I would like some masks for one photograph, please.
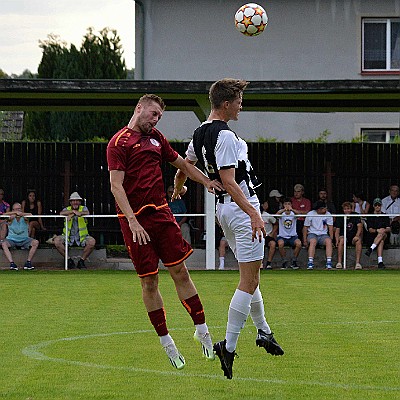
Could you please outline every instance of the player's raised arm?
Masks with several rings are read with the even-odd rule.
[[[188,160],[189,161],[185,161],[180,155],[176,160],[170,163],[181,171],[179,176],[180,176],[178,183],[181,184],[181,189],[183,185],[182,180],[184,175],[195,181],[204,185],[210,193],[215,193],[215,190],[223,190],[223,185],[219,181],[215,180],[211,181],[207,176]]]

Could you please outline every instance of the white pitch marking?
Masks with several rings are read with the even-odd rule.
[[[116,370],[131,372],[139,372],[164,375],[169,375],[210,379],[226,380],[226,378],[220,375],[204,374],[196,374],[179,371],[169,371],[155,370],[143,368],[115,366],[103,364],[99,364],[46,356],[41,350],[53,344],[65,341],[71,341],[101,337],[107,337],[117,335],[127,335],[154,332],[151,328],[150,330],[140,330],[129,332],[117,332],[83,335],[52,340],[42,342],[22,348],[22,353],[28,357],[38,360],[57,362],[66,364],[92,368]],[[400,391],[400,387],[395,387],[364,385],[338,384],[333,382],[303,381],[294,381],[279,379],[269,379],[234,376],[235,380],[256,382],[289,385],[287,384],[327,387],[357,390],[373,390],[387,392],[396,392]],[[316,323],[321,325],[336,324],[396,323],[400,321],[351,321],[353,322],[321,323]],[[186,330],[186,328],[171,328],[170,331]],[[210,329],[224,329],[224,326],[215,326]]]

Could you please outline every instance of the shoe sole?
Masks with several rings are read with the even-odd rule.
[[[223,370],[224,374],[227,378],[228,379],[232,379],[233,374],[232,376],[231,372],[230,374],[225,364],[224,358],[223,355],[223,350],[221,346],[220,342],[213,344],[213,349],[216,355],[219,357],[221,365],[221,369]]]

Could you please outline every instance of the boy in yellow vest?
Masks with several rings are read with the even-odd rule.
[[[83,252],[77,264],[77,269],[86,268],[85,261],[92,252],[96,243],[95,239],[89,235],[87,227],[87,221],[85,216],[90,214],[87,207],[81,204],[82,200],[81,196],[76,192],[73,192],[69,198],[70,206],[63,209],[60,213],[60,215],[68,217],[67,223],[68,231],[68,245],[71,246],[75,245],[84,247]],[[64,223],[63,233],[55,238],[54,239],[54,243],[59,253],[65,257],[65,249],[66,227]],[[68,258],[68,268],[70,269],[75,268],[75,264],[72,258]]]

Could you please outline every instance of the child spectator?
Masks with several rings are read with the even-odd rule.
[[[278,220],[279,226],[277,240],[279,253],[281,254],[282,265],[281,269],[288,269],[288,261],[286,257],[285,245],[294,248],[293,257],[289,268],[295,269],[299,268],[297,264],[297,258],[300,252],[302,244],[300,239],[298,237],[296,230],[296,217],[297,211],[292,208],[292,202],[290,198],[285,198],[283,202],[283,209],[279,210],[277,214],[279,214]]]
[[[352,207],[351,202],[344,202],[342,205],[343,213],[348,215],[346,222],[346,245],[355,245],[356,260],[355,269],[362,269],[360,262],[361,255],[362,249],[362,237],[363,225],[359,216],[357,216],[357,213],[351,211]],[[338,261],[335,268],[339,269],[343,268],[342,261],[343,261],[344,245],[344,218],[338,217],[334,224],[335,230],[335,234],[336,242],[338,250]]]

